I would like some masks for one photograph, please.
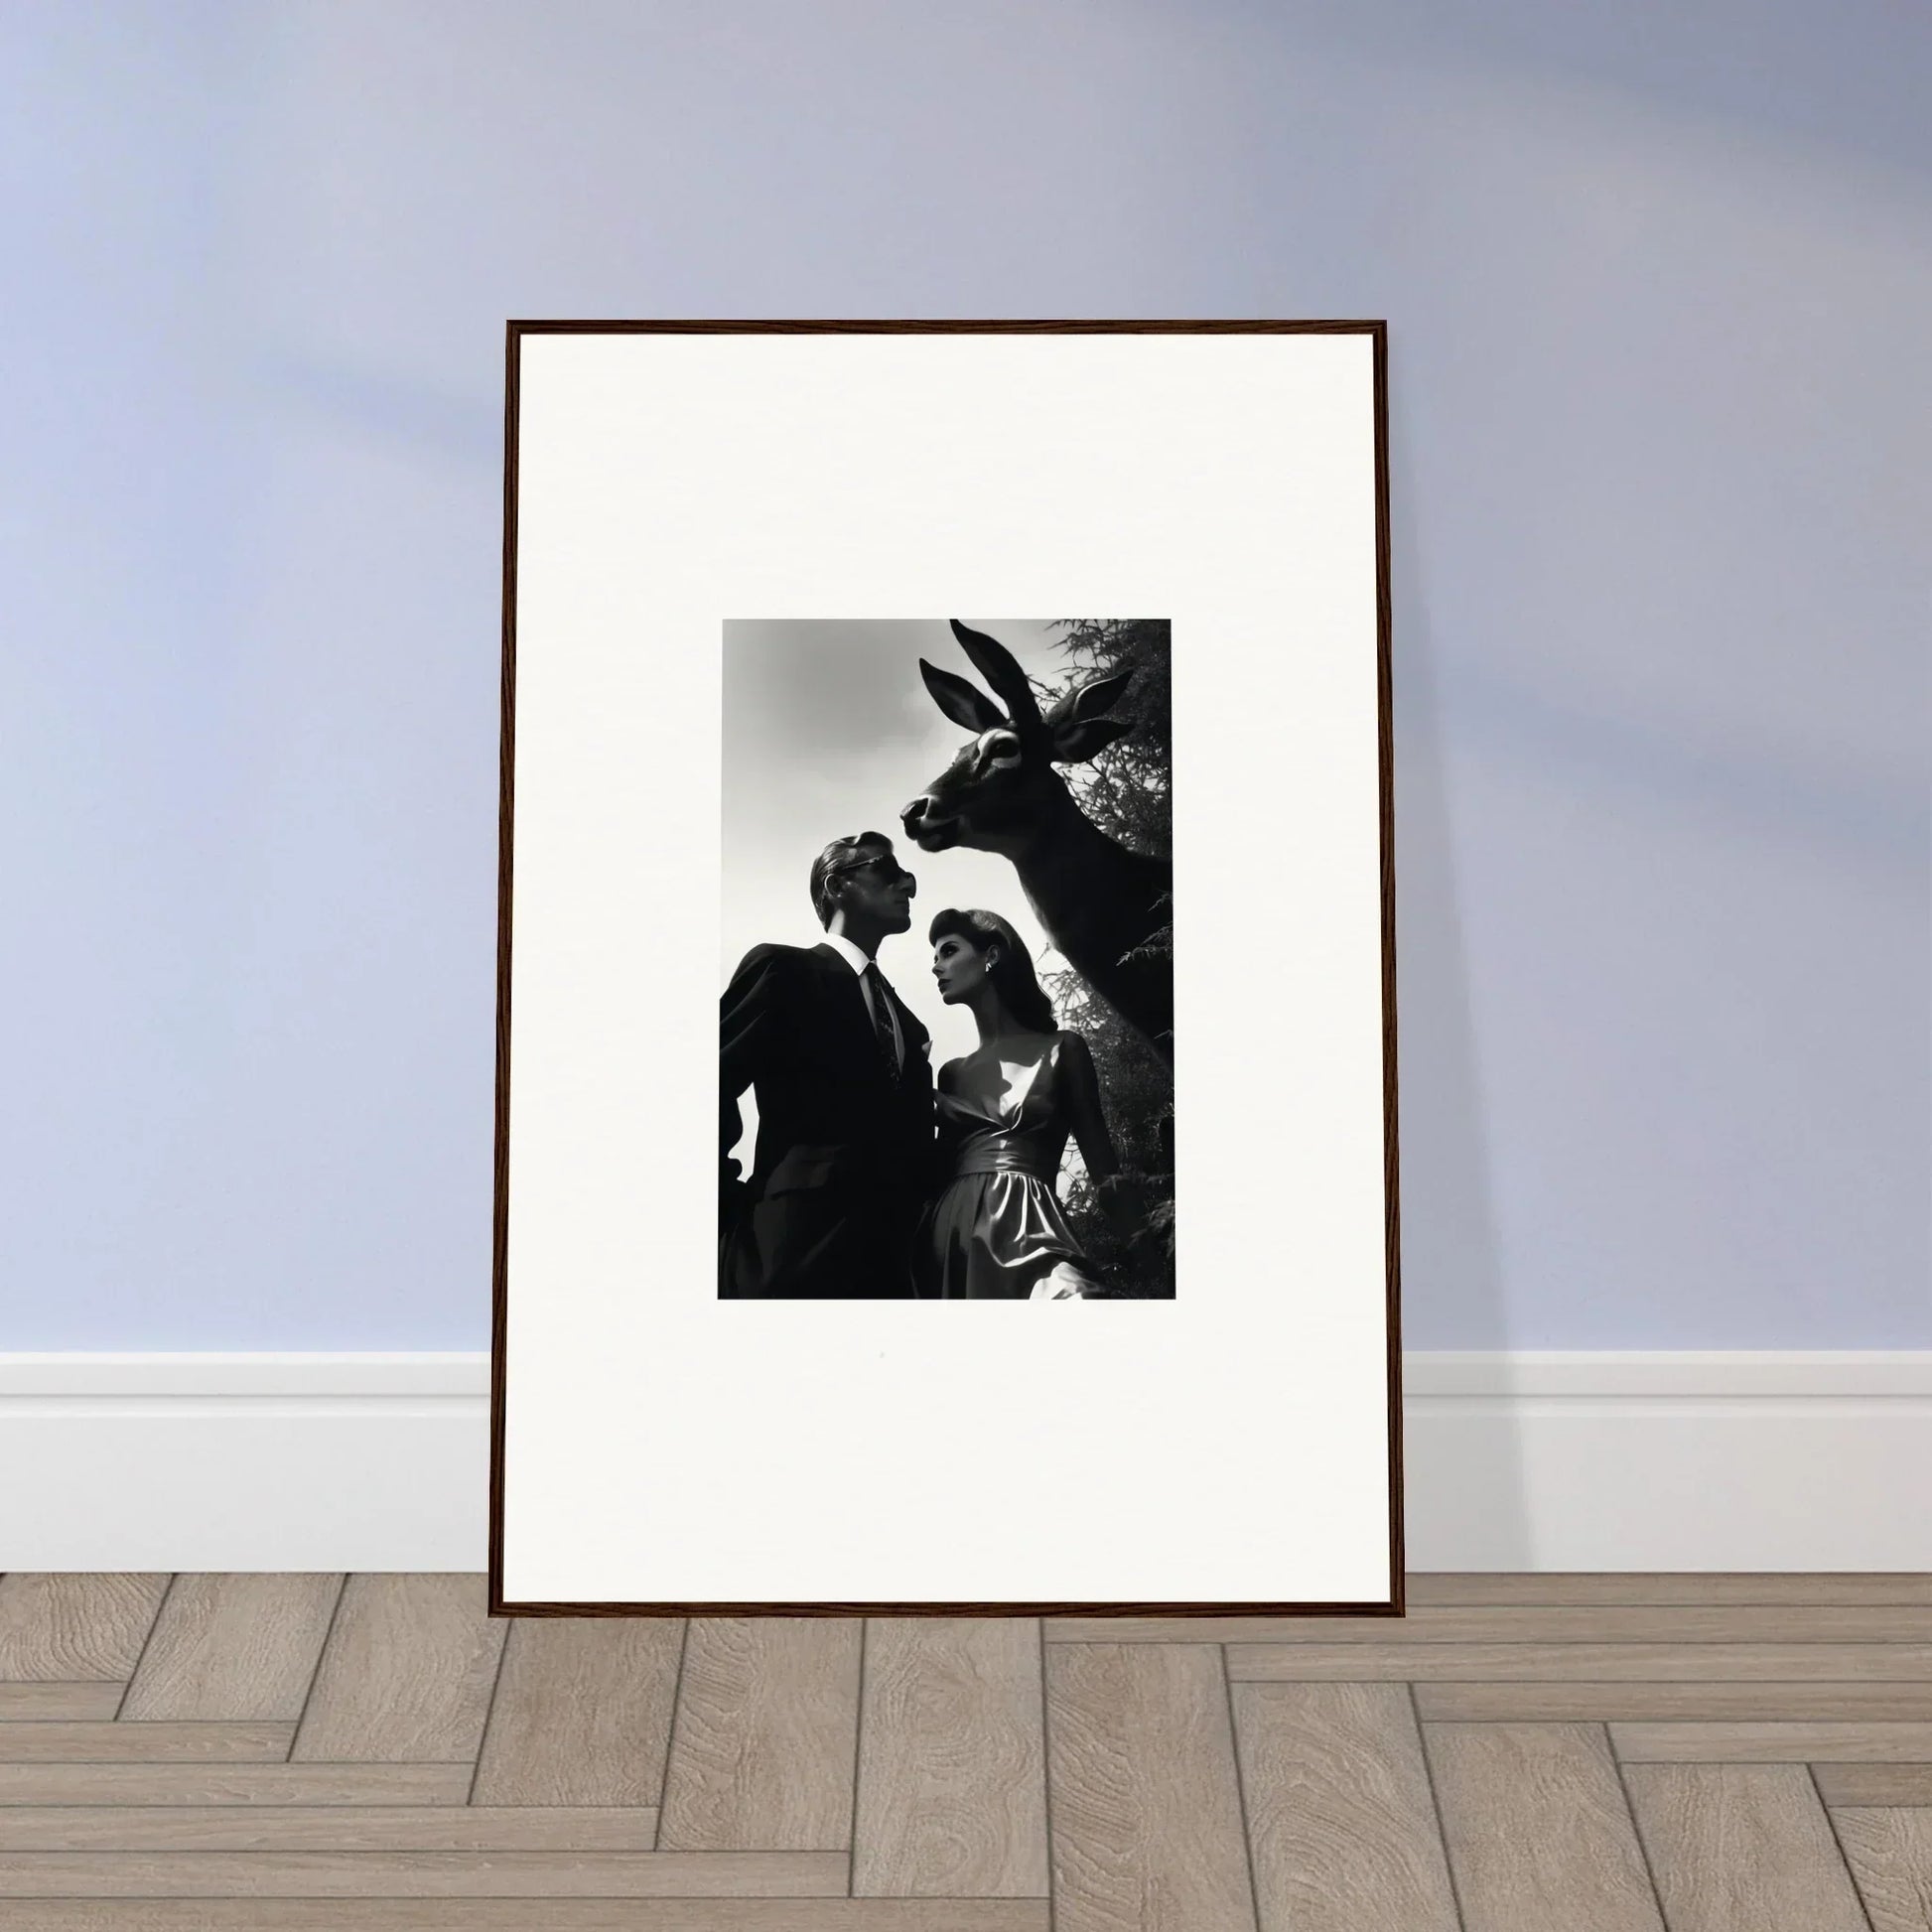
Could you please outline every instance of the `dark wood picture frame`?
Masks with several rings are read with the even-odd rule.
[[[1398,1616],[1405,1614],[1391,628],[1392,628],[1386,321],[1174,320],[812,320],[510,321],[506,329],[488,1535],[488,1613],[497,1616]],[[1033,334],[1359,335],[1370,339],[1373,356],[1378,763],[1390,1592],[1386,1601],[509,1602],[503,1593],[519,355],[525,337],[546,335]]]

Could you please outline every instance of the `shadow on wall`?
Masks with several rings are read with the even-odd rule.
[[[1464,1348],[1504,1350],[1509,1344],[1497,1211],[1492,1183],[1450,794],[1446,768],[1443,704],[1435,669],[1421,545],[1416,539],[1412,452],[1400,412],[1392,409],[1389,458],[1392,506],[1393,717],[1395,752],[1400,1195],[1405,1345],[1410,1351],[1449,1334]],[[1525,1569],[1532,1566],[1525,1472],[1519,1434],[1502,1406],[1459,1404],[1453,1464],[1461,1491],[1450,1497],[1434,1492],[1430,1471],[1411,1453],[1406,1476],[1406,1539],[1411,1570],[1442,1567],[1436,1551],[1510,1551]],[[1413,1449],[1420,1432],[1404,1432]]]
[[[1676,9],[1554,7],[1541,0],[1296,0],[1279,11],[1280,36],[1327,46],[1394,70],[1484,73],[1503,81],[1587,88],[1787,144],[1826,146],[1847,157],[1924,176],[1932,167],[1932,146],[1926,135],[1925,77],[1932,65],[1932,12],[1910,0],[1863,8],[1852,31],[1807,0],[1706,0]],[[1231,27],[1258,12],[1244,0],[1207,0],[1189,11],[1197,22],[1220,16]]]

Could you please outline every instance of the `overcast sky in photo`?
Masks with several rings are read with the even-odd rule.
[[[885,833],[917,882],[911,930],[886,938],[879,955],[880,968],[933,1035],[932,1065],[970,1050],[977,1036],[969,1014],[941,1004],[932,985],[926,926],[946,906],[990,908],[1012,921],[1042,969],[1061,969],[1065,961],[1049,951],[1008,860],[962,849],[924,855],[900,832],[899,811],[941,771],[971,734],[938,711],[918,672],[919,657],[985,687],[943,618],[905,621],[733,621],[724,625],[721,988],[745,953],[760,940],[811,946],[824,936],[811,909],[807,883],[812,860],[830,839],[867,830]],[[1051,621],[961,617],[961,621],[1004,642],[1037,684],[1063,679],[1068,665]]]

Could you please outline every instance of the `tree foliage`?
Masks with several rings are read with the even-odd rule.
[[[1042,974],[1063,1028],[1084,1035],[1097,1067],[1109,1126],[1124,1170],[1147,1204],[1146,1224],[1125,1242],[1101,1211],[1093,1183],[1073,1153],[1062,1186],[1069,1222],[1115,1294],[1133,1298],[1172,1298],[1174,1278],[1173,1081],[1171,1070],[1137,1034],[1070,969]],[[1132,728],[1086,763],[1062,768],[1081,809],[1100,829],[1127,848],[1161,858],[1172,858],[1171,624],[1165,621],[1061,621],[1068,674],[1047,690],[1053,696],[1096,675],[1131,669],[1133,679],[1111,713]],[[1173,962],[1172,912],[1168,924],[1150,938],[1146,950]]]

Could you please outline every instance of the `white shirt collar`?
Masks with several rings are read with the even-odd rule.
[[[824,935],[825,940],[847,963],[856,975],[863,976],[867,968],[876,962],[851,940],[841,933],[827,931]]]

